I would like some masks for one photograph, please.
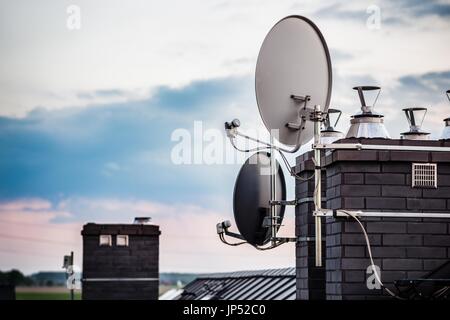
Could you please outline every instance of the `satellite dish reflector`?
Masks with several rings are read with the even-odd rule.
[[[288,16],[277,23],[266,36],[260,50],[256,66],[255,83],[257,103],[263,121],[270,133],[274,130],[279,130],[277,139],[283,144],[292,146],[305,143],[313,137],[313,122],[305,121],[303,128],[295,129],[287,127],[287,123],[300,123],[299,112],[302,103],[290,96],[311,96],[307,106],[311,108],[315,105],[320,105],[322,111],[329,106],[332,84],[332,72],[330,56],[325,40],[317,26],[310,20],[301,16]],[[298,130],[302,130],[300,140],[298,141]]]
[[[247,242],[253,245],[258,246],[265,245],[270,239],[271,234],[269,225],[271,192],[270,176],[270,154],[266,152],[258,152],[249,157],[242,167],[235,182],[233,201],[233,206],[235,221],[238,229],[240,233]],[[276,165],[277,171],[274,178],[276,179],[276,200],[286,200],[286,187],[285,180],[282,169],[277,161]],[[278,224],[281,224],[284,215],[285,205],[280,206],[276,206],[278,220]]]

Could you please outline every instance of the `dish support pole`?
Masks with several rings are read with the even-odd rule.
[[[315,263],[317,267],[322,267],[322,225],[321,216],[315,214],[321,211],[322,198],[321,195],[321,150],[317,148],[314,148],[315,175],[314,202],[315,212],[314,216],[315,218]],[[320,144],[321,118],[320,106],[314,106],[314,145]]]
[[[271,239],[272,245],[276,245],[276,239],[278,219],[277,214],[277,206],[273,204],[273,200],[277,200],[276,197],[277,192],[276,187],[276,171],[277,173],[275,153],[276,150],[274,146],[274,139],[271,131],[270,136],[270,146],[271,144],[270,153],[270,219],[271,235]]]

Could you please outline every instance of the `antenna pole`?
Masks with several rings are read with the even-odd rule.
[[[277,222],[277,214],[276,205],[272,204],[276,196],[276,176],[275,178],[276,170],[276,163],[275,154],[274,139],[271,131],[270,138],[270,142],[271,146],[270,151],[271,151],[270,158],[270,184],[271,188],[270,193],[270,208],[271,220],[270,218],[271,224],[271,239],[272,245],[276,245]]]
[[[317,148],[314,148],[315,172],[315,188],[314,192],[315,216],[315,253],[316,257],[315,262],[317,267],[322,267],[322,238],[321,217],[317,215],[321,209],[321,201],[322,203],[321,194],[321,150]],[[321,123],[320,106],[316,105],[314,108],[314,145],[320,144],[320,129]]]
[[[73,268],[74,262],[74,253],[75,252],[71,251],[70,259],[72,268],[70,276],[73,277],[74,273],[75,273]],[[74,286],[73,282],[71,283],[70,296],[71,300],[74,300]]]

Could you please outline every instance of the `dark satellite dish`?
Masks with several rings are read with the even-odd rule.
[[[305,17],[295,15],[286,17],[275,24],[265,38],[258,56],[255,74],[255,85],[258,108],[266,128],[271,132],[278,129],[278,140],[283,144],[292,146],[305,143],[313,137],[313,122],[305,121],[303,128],[294,129],[286,125],[290,123],[300,122],[299,115],[299,109],[301,105],[293,96],[310,97],[307,103],[310,108],[319,105],[322,111],[329,106],[332,86],[332,71],[330,57],[326,42],[320,31],[314,23]],[[299,129],[301,131],[300,140],[298,140]]]
[[[235,221],[238,229],[240,233],[247,242],[255,246],[260,246],[266,244],[270,239],[270,212],[271,208],[270,204],[271,196],[270,154],[266,152],[258,152],[249,157],[242,167],[235,182],[233,201],[233,206]],[[277,171],[274,178],[276,179],[276,189],[275,200],[286,200],[286,188],[285,179],[282,170],[277,161]],[[278,230],[283,218],[285,209],[285,205],[276,206]]]

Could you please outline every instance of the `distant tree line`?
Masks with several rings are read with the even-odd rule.
[[[31,286],[35,284],[33,279],[30,277],[26,276],[21,272],[18,270],[14,269],[6,272],[0,271],[0,284],[4,285],[25,286]]]
[[[0,285],[28,286],[66,286],[66,276],[67,276],[65,272],[38,272],[27,276],[17,269],[13,269],[9,271],[0,271]]]

